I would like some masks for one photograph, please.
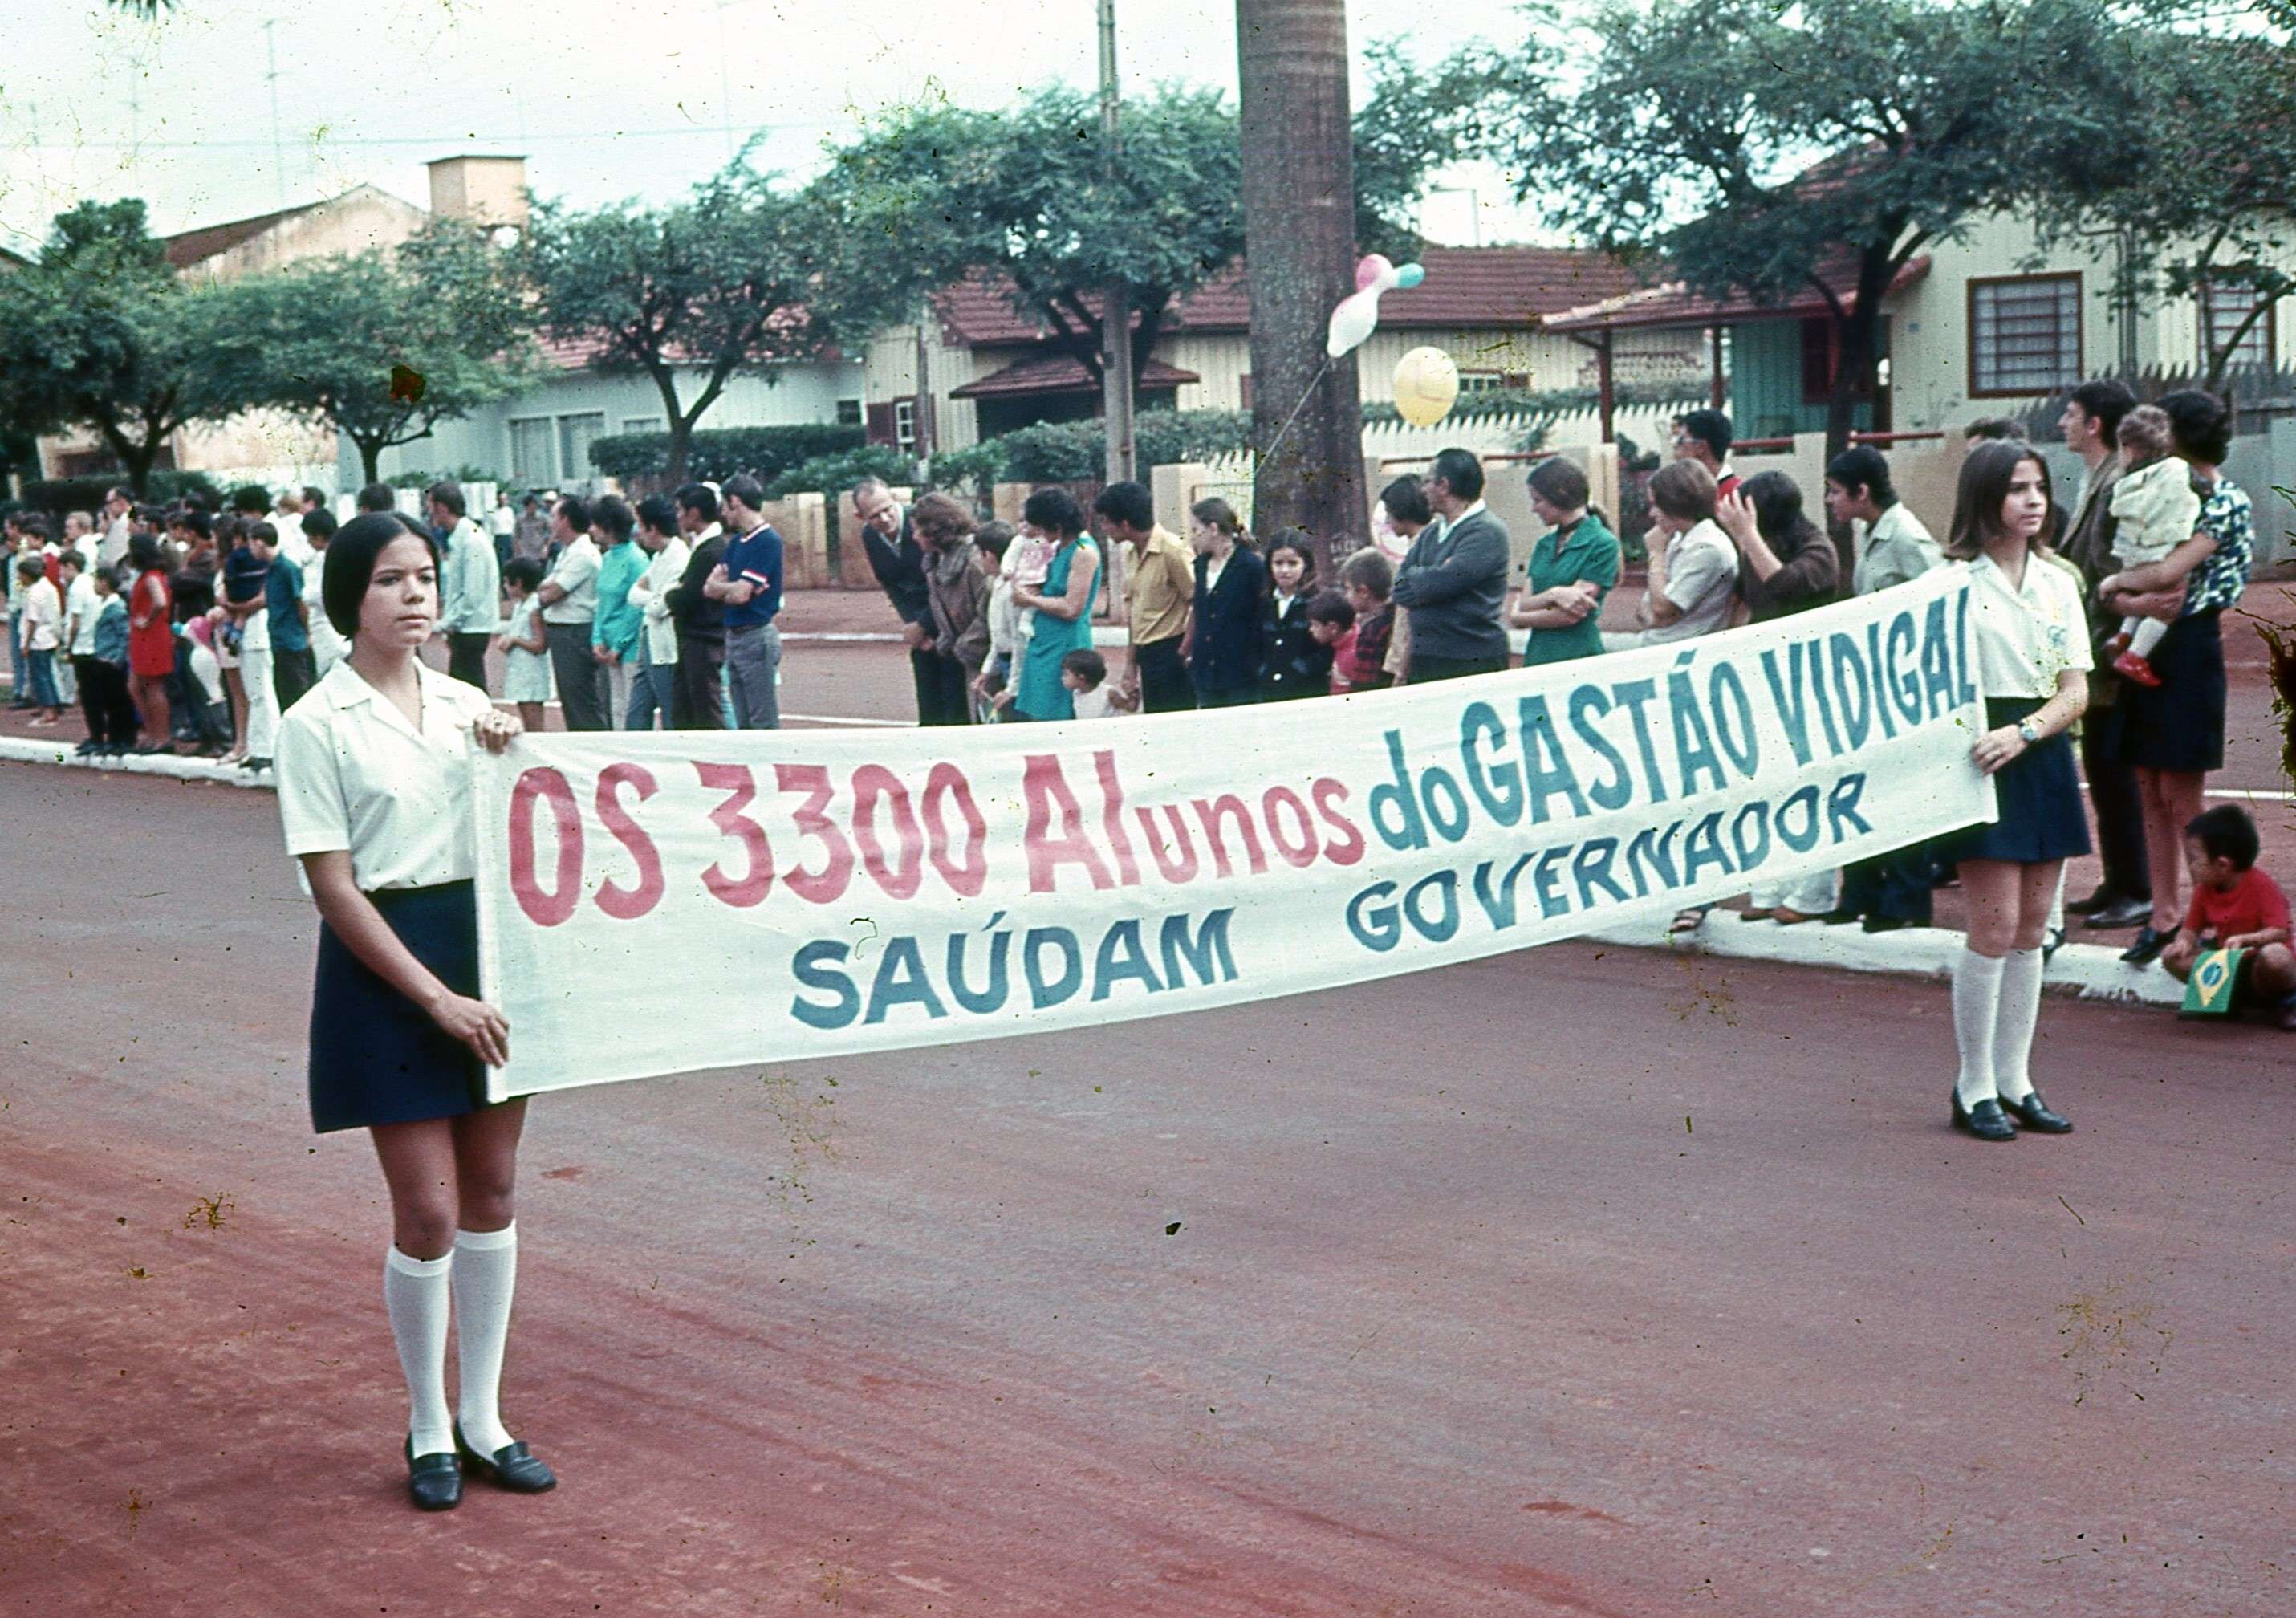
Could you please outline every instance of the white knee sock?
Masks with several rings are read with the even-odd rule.
[[[410,1401],[409,1431],[414,1455],[453,1453],[454,1446],[445,1388],[445,1359],[449,1321],[451,1254],[428,1261],[410,1258],[394,1246],[388,1253],[384,1275],[384,1295],[397,1351],[408,1387]]]
[[[1964,946],[1956,959],[1952,980],[1952,1006],[1960,1066],[1956,1087],[1965,1110],[1983,1100],[1995,1098],[1994,1049],[2005,965],[2002,959],[1985,957]]]
[[[476,1451],[487,1457],[513,1441],[501,1422],[498,1405],[499,1384],[515,1281],[516,1236],[514,1223],[494,1232],[456,1231],[453,1287],[457,1331],[459,1374],[458,1418],[465,1441]]]
[[[2131,634],[2130,652],[2138,656],[2148,658],[2165,636],[2169,624],[2159,619],[2145,618],[2135,620],[2136,626]]]
[[[2043,975],[2042,951],[2036,949],[2011,951],[2002,963],[1997,1017],[1995,1028],[1993,1049],[1994,1072],[2000,1098],[2012,1103],[2021,1102],[2034,1090],[2029,1073],[2030,1047],[2038,1021]]]

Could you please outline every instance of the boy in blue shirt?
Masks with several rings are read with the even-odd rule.
[[[267,567],[264,582],[265,607],[271,640],[273,684],[280,711],[283,713],[316,682],[317,673],[309,633],[302,571],[295,562],[279,550],[276,529],[266,522],[255,523],[250,531],[247,548]]]

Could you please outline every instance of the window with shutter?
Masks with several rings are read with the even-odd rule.
[[[870,445],[890,447],[895,441],[894,406],[891,402],[869,404],[866,408],[866,439]]]
[[[2248,284],[2204,283],[2201,290],[2201,365],[2208,366],[2231,345],[2226,365],[2232,370],[2271,365],[2275,353],[2275,311],[2268,308],[2243,331],[2260,302],[2257,288]]]

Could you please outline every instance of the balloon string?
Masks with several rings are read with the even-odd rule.
[[[1329,369],[1332,360],[1328,353],[1305,390],[1300,400],[1266,449],[1259,452],[1259,458],[1263,461],[1272,458]]]

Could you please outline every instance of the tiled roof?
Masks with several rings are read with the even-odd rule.
[[[1557,312],[1620,294],[1637,285],[1634,274],[1619,261],[1592,251],[1532,247],[1458,248],[1430,246],[1420,255],[1428,275],[1420,288],[1388,293],[1382,302],[1382,325],[1404,328],[1523,327]],[[949,343],[972,348],[1030,343],[1046,335],[1039,326],[1013,311],[1003,277],[978,275],[934,296],[934,305]],[[1243,267],[1240,261],[1219,273],[1180,304],[1164,329],[1191,333],[1242,333],[1249,329],[1250,303]],[[1097,315],[1097,300],[1086,303]]]
[[[1021,360],[980,380],[951,390],[950,398],[965,399],[1028,396],[1093,390],[1098,387],[1081,361],[1067,355]],[[1198,374],[1151,359],[1135,383],[1139,390],[1168,390],[1201,381]]]
[[[241,220],[194,229],[164,238],[167,259],[172,267],[180,270],[204,261],[266,232],[283,221],[322,206],[323,202],[313,202]]]
[[[1552,316],[1544,322],[1546,330],[1567,333],[1609,329],[1699,326],[1754,320],[1808,317],[1829,313],[1827,302],[1816,288],[1808,288],[1781,302],[1759,302],[1740,292],[1718,300],[1693,292],[1682,282],[1630,292]],[[1820,273],[1847,308],[1855,306],[1855,267],[1846,254]],[[1923,279],[1932,260],[1924,254],[1909,261],[1893,279],[1888,292],[1898,292]]]

